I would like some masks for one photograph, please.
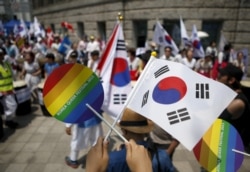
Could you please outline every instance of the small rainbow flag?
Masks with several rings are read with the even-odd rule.
[[[43,91],[43,95],[44,103],[47,109],[52,116],[61,121],[69,123],[82,123],[86,121],[92,121],[95,119],[100,121],[96,115],[86,106],[86,102],[93,108],[97,111],[100,111],[104,98],[104,94],[102,85],[99,79],[93,71],[83,65],[79,64],[65,64],[56,69],[50,74],[45,83]]]
[[[242,140],[236,129],[229,123],[221,119],[217,119],[214,123],[199,142],[193,149],[194,154],[197,159],[202,166],[209,171],[214,172],[233,172],[237,171],[240,167],[244,159],[243,155],[232,151],[233,148],[240,151],[244,151],[244,148]]]

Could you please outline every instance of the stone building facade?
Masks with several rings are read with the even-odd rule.
[[[61,22],[66,21],[72,24],[80,37],[84,35],[93,35],[101,37],[103,39],[108,39],[116,21],[117,13],[120,11],[123,16],[123,25],[125,38],[129,46],[142,46],[146,40],[152,38],[153,30],[156,20],[160,20],[166,29],[178,44],[180,40],[179,21],[181,15],[182,18],[190,35],[194,23],[198,30],[207,32],[210,36],[202,40],[205,47],[210,41],[214,40],[218,42],[222,31],[225,38],[233,44],[235,49],[244,48],[250,48],[250,0],[193,0],[188,1],[182,0],[108,0],[93,0],[89,1],[85,0],[32,0],[33,13],[45,27],[51,26],[56,32],[61,32]]]
[[[32,20],[31,15],[30,0],[0,0],[0,19],[5,22],[6,22],[12,19],[18,19],[18,20],[22,19],[25,21],[30,21]]]

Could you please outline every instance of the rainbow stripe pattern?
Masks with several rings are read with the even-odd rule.
[[[240,136],[236,130],[232,125],[225,121],[220,119],[217,119],[193,150],[195,156],[202,166],[209,171],[214,172],[233,172],[237,171],[240,167],[242,163],[244,158],[242,154],[236,153],[231,150],[234,149],[241,151],[244,151],[244,147]]]
[[[104,98],[104,93],[102,85],[99,79],[94,72],[90,69],[80,64],[65,64],[56,69],[50,74],[45,83],[43,91],[43,95],[44,103],[47,109],[52,116],[61,121],[68,123],[77,123],[79,124],[87,121],[89,123],[100,121],[96,115],[86,106],[86,102],[93,108],[97,111],[100,111]],[[85,125],[91,125],[90,123]]]

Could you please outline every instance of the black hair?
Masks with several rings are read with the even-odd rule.
[[[168,47],[172,52],[172,47],[171,46],[167,46],[163,49],[166,50]]]
[[[91,52],[91,56],[99,56],[99,51],[95,50]]]
[[[226,44],[224,47],[224,51],[228,51],[232,48],[232,44],[230,43]]]
[[[55,57],[53,53],[48,53],[48,55],[47,53],[45,57],[53,60],[55,59]]]
[[[229,63],[227,66],[219,70],[220,75],[223,76],[228,76],[228,80],[233,79],[231,78],[235,78],[235,82],[230,86],[234,89],[238,89],[242,87],[241,86],[240,82],[243,76],[243,71],[238,67],[234,66],[234,65]]]
[[[136,56],[136,52],[135,48],[129,48],[128,51],[132,56]]]

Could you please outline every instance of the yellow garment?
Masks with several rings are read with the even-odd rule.
[[[13,89],[13,84],[12,71],[10,65],[8,63],[4,62],[3,65],[0,65],[0,92],[12,91]]]

